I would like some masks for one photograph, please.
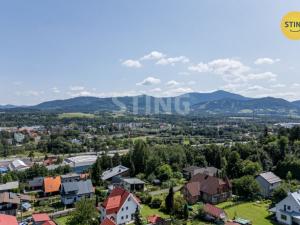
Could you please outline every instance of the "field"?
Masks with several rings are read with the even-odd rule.
[[[232,202],[226,202],[218,205],[218,207],[223,208],[227,214],[230,220],[231,219],[235,217],[235,216],[238,217],[252,221],[252,225],[274,225],[277,224],[273,222],[268,218],[271,215],[268,211],[269,204],[268,203],[260,202],[252,202],[242,203],[236,204]]]
[[[60,217],[55,219],[55,222],[59,225],[65,225],[68,219],[68,216],[63,216],[65,217]]]
[[[84,118],[91,119],[97,117],[93,114],[83,113],[61,113],[63,114],[59,114],[58,117],[61,119],[68,119],[72,118],[70,119],[77,118]]]
[[[162,217],[163,218],[169,218],[169,215],[166,215],[166,214],[162,212],[157,209],[153,209],[146,205],[142,205],[141,213],[142,217],[146,219],[149,216],[154,215],[158,215]]]

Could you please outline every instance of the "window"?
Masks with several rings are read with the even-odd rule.
[[[123,211],[124,210],[123,206],[121,210]]]
[[[126,219],[128,219],[128,215],[126,215]]]
[[[291,206],[287,206],[287,209],[290,210],[291,210]]]
[[[126,210],[128,210],[128,206],[127,205]]]
[[[124,218],[122,215],[121,219],[123,220]]]
[[[282,214],[281,215],[281,219],[283,220],[287,220],[287,216]]]

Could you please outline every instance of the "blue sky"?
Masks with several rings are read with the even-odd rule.
[[[78,96],[89,95],[102,97],[107,96],[132,95],[147,93],[156,96],[170,96],[193,91],[206,92],[222,89],[253,97],[272,96],[293,100],[300,99],[300,78],[299,74],[300,42],[287,40],[280,31],[280,21],[283,15],[290,11],[300,11],[300,0],[275,1],[271,0],[222,0],[154,0],[150,1],[130,0],[85,1],[81,0],[12,0],[0,2],[0,104],[35,104],[47,100],[68,98]]]

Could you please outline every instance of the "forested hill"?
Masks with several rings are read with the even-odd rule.
[[[112,112],[121,110],[127,112],[145,114],[154,113],[158,113],[199,114],[251,114],[253,113],[265,115],[300,115],[300,101],[290,102],[283,99],[270,97],[260,98],[250,98],[240,95],[224,91],[217,91],[209,93],[191,93],[185,94],[175,97],[154,97],[145,95],[120,97],[113,98],[109,97],[105,98],[91,97],[78,97],[69,99],[44,102],[35,106],[25,107],[16,107],[12,106],[0,108],[2,110],[32,110],[47,111],[70,112],[90,112],[105,111]]]

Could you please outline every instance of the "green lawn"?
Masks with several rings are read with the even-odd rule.
[[[69,118],[95,118],[95,115],[94,114],[82,113],[61,113],[63,114],[59,114],[58,116],[60,119]]]
[[[63,216],[65,217],[60,217],[55,219],[54,221],[59,225],[65,225],[68,219],[68,216]]]
[[[143,204],[142,206],[141,213],[142,217],[146,219],[149,216],[154,215],[158,215],[163,218],[169,218],[169,215],[166,214],[160,211],[158,210],[160,209],[153,209],[148,206]]]
[[[268,203],[260,202],[254,202],[240,203],[236,205],[232,202],[226,202],[218,205],[218,207],[223,208],[227,214],[230,220],[231,219],[235,217],[235,216],[238,217],[250,220],[250,222],[251,220],[253,225],[274,225],[277,224],[273,222],[268,218],[271,215],[268,211],[269,204]]]

